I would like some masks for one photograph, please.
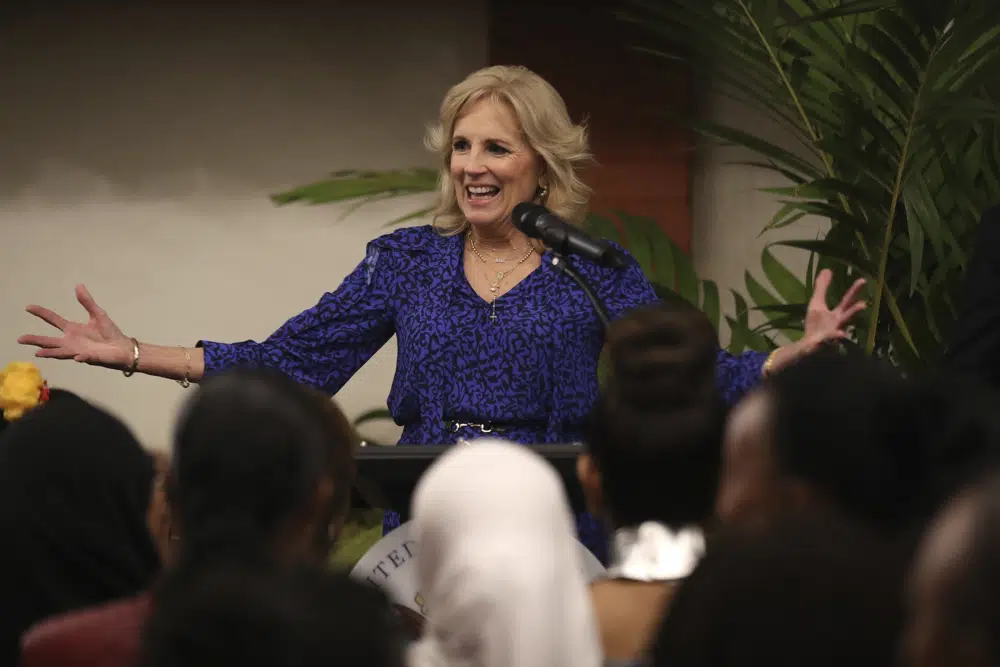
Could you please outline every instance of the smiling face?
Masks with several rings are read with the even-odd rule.
[[[519,203],[533,200],[540,183],[542,160],[524,139],[516,116],[509,106],[489,100],[481,100],[469,106],[455,124],[450,161],[450,171],[459,208],[473,227],[499,226],[510,222],[512,210]]]

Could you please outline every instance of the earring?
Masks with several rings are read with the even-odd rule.
[[[547,197],[548,191],[548,187],[544,185],[539,188],[538,193],[538,198],[543,200]]]

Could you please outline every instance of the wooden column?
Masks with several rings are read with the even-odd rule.
[[[664,61],[636,52],[629,47],[639,42],[643,37],[627,24],[617,21],[607,7],[589,8],[585,4],[533,2],[529,0],[489,0],[489,56],[491,64],[524,65],[547,79],[563,96],[575,120],[587,119],[598,164],[587,176],[588,183],[596,189],[590,210],[600,213],[615,209],[654,218],[684,250],[690,252],[691,220],[689,196],[690,167],[693,142],[690,133],[667,116],[670,109],[688,111],[694,97],[687,77]]]

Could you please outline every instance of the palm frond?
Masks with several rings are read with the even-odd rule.
[[[803,146],[795,151],[743,129],[691,119],[691,126],[702,135],[746,148],[758,156],[754,164],[784,174],[791,186],[770,191],[782,204],[776,216],[759,222],[763,232],[790,227],[806,216],[827,218],[832,225],[825,238],[781,243],[817,255],[816,268],[834,269],[834,287],[844,289],[859,274],[868,280],[870,307],[856,334],[867,353],[886,355],[891,350],[900,363],[922,367],[938,356],[946,338],[943,323],[964,273],[969,245],[982,210],[1000,200],[1000,113],[984,85],[1000,79],[1000,3],[951,0],[844,1],[840,0],[632,0],[625,18],[664,43],[643,45],[648,53],[677,59],[723,88],[733,90],[783,128]],[[790,301],[765,289],[748,274],[747,291],[761,309]],[[787,312],[777,328],[787,329]]]
[[[349,201],[361,205],[385,198],[432,192],[437,189],[439,172],[434,169],[419,168],[380,171],[345,170],[333,173],[330,178],[271,195],[272,201],[279,206],[294,203],[302,203],[310,205],[325,205]]]

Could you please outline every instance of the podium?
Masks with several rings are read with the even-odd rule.
[[[400,514],[402,523],[409,519],[411,498],[416,485],[423,474],[436,459],[452,447],[461,446],[475,446],[474,441],[466,445],[427,445],[369,446],[361,448],[357,456],[357,477],[353,491],[352,507],[356,509],[381,508],[394,510]],[[529,447],[548,461],[554,468],[560,477],[574,513],[586,511],[586,502],[576,474],[576,461],[583,448],[578,445],[538,445]]]
[[[420,636],[427,612],[424,599],[418,585],[416,573],[412,565],[419,552],[419,546],[409,523],[412,496],[419,479],[437,458],[453,447],[476,446],[474,441],[467,444],[414,446],[368,446],[360,449],[357,456],[357,474],[353,490],[352,507],[355,511],[392,509],[400,514],[401,525],[370,547],[351,569],[351,576],[381,589],[388,595],[410,638],[414,639]],[[576,460],[583,449],[578,445],[539,445],[529,447],[549,462],[560,477],[572,508],[577,513],[586,511],[584,496],[576,475]],[[589,581],[603,575],[604,569],[599,560],[581,542],[579,565]]]

